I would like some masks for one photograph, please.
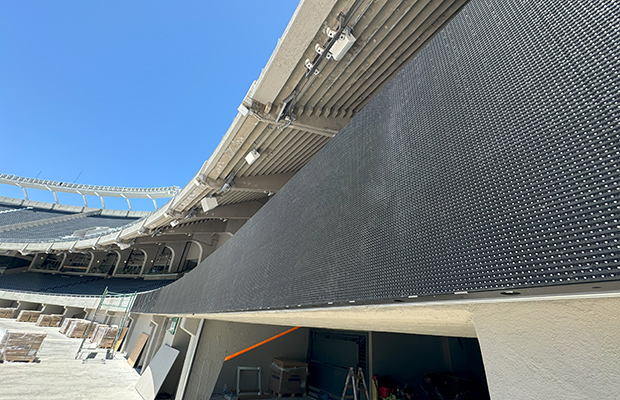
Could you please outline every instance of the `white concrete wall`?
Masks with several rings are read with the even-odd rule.
[[[225,383],[229,390],[236,390],[236,376],[237,366],[250,366],[262,368],[262,388],[263,392],[268,391],[269,387],[270,366],[273,358],[282,358],[303,361],[305,362],[307,357],[309,328],[302,328],[252,350],[228,361],[224,362],[215,386],[215,392],[220,393]],[[253,381],[253,374],[249,373],[247,378],[242,377],[242,383],[248,383],[245,385],[241,384],[241,390],[251,388]],[[286,331],[289,327],[280,327],[277,333]],[[262,325],[254,325],[259,327]]]
[[[16,307],[17,305],[16,301],[11,299],[6,299],[0,298],[0,307]]]
[[[63,314],[65,310],[65,307],[60,305],[50,304],[45,304],[42,310],[42,314]]]
[[[620,398],[620,298],[600,298],[596,299],[578,299],[536,302],[491,303],[474,305],[472,310],[473,318],[482,351],[490,394],[493,400],[534,399],[544,399],[581,400],[585,399],[616,400]]]
[[[280,326],[272,326],[237,323],[210,320],[205,321],[186,390],[184,400],[202,400],[209,397],[214,390],[226,356],[237,352],[282,332],[287,329]]]
[[[130,314],[130,318],[132,318],[132,322],[123,346],[123,351],[128,355],[130,354],[134,347],[141,333],[151,334],[151,316],[144,314],[134,314]],[[149,336],[149,340],[151,339]]]
[[[85,317],[85,309],[82,307],[78,307],[66,306],[63,315],[64,318],[82,317]]]
[[[25,301],[21,300],[19,301],[18,302],[17,311],[17,315],[19,315],[19,312],[23,310],[42,310],[43,305],[40,303]]]

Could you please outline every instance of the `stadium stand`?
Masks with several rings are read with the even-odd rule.
[[[112,229],[119,228],[134,222],[138,219],[136,218],[122,218],[102,216],[91,216],[69,221],[63,221],[42,226],[30,227],[2,232],[0,234],[0,241],[8,242],[15,241],[38,241],[47,240],[52,241],[63,240],[76,240],[72,235],[76,231],[84,229],[100,227],[106,227]]]
[[[172,282],[172,280],[152,280],[94,277],[95,276],[85,277],[57,274],[30,272],[22,272],[24,273],[6,274],[0,275],[0,289],[11,291],[30,292],[60,294],[75,295],[90,295],[94,296],[101,295],[106,287],[111,291],[119,293],[128,293],[149,291],[166,285]]]
[[[47,219],[66,215],[70,215],[73,213],[59,211],[55,211],[36,209],[25,207],[4,206],[0,206],[0,226],[3,226]]]

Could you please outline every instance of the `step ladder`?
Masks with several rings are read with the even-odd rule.
[[[363,372],[361,367],[357,369],[357,373],[355,373],[354,368],[350,367],[346,378],[341,398],[341,400],[350,399],[357,400],[361,400],[359,396],[361,394],[361,390],[360,383],[363,387],[366,400],[370,400],[368,389],[366,383]],[[347,395],[347,391],[351,387],[353,394],[351,395]]]

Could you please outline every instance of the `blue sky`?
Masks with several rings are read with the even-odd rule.
[[[6,1],[0,3],[0,173],[86,184],[147,187],[175,185],[184,186],[213,151],[237,113],[237,108],[253,81],[257,79],[281,36],[297,5],[293,0],[243,1],[131,1],[126,2],[62,1]],[[22,197],[19,189],[0,185],[0,196]],[[51,194],[29,191],[30,198],[51,201]],[[64,196],[61,201],[75,203]]]

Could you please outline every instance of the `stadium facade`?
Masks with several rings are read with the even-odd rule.
[[[161,389],[181,399],[202,399],[234,386],[238,366],[259,366],[268,372],[273,358],[293,358],[309,363],[308,391],[318,398],[340,398],[348,367],[361,367],[368,380],[375,374],[399,384],[416,385],[427,372],[450,382],[445,389],[479,398],[616,399],[620,391],[619,136],[620,7],[605,1],[542,3],[491,0],[441,1],[302,0],[269,62],[240,105],[239,113],[214,153],[185,188],[151,189],[80,187],[7,176],[0,178],[25,189],[25,200],[3,199],[0,206],[0,254],[5,270],[0,277],[0,304],[51,310],[61,306],[66,316],[92,314],[98,298],[88,297],[106,286],[120,292],[140,291],[131,311],[131,326],[122,348],[130,352],[142,333],[149,338],[138,366],[146,368],[162,345],[172,346],[181,352]],[[126,198],[173,196],[165,206],[151,213],[88,208],[46,204],[28,201],[27,188]],[[300,328],[227,361],[229,356],[292,328]],[[262,387],[269,387],[269,375],[264,373]],[[106,320],[117,317],[111,309]]]

